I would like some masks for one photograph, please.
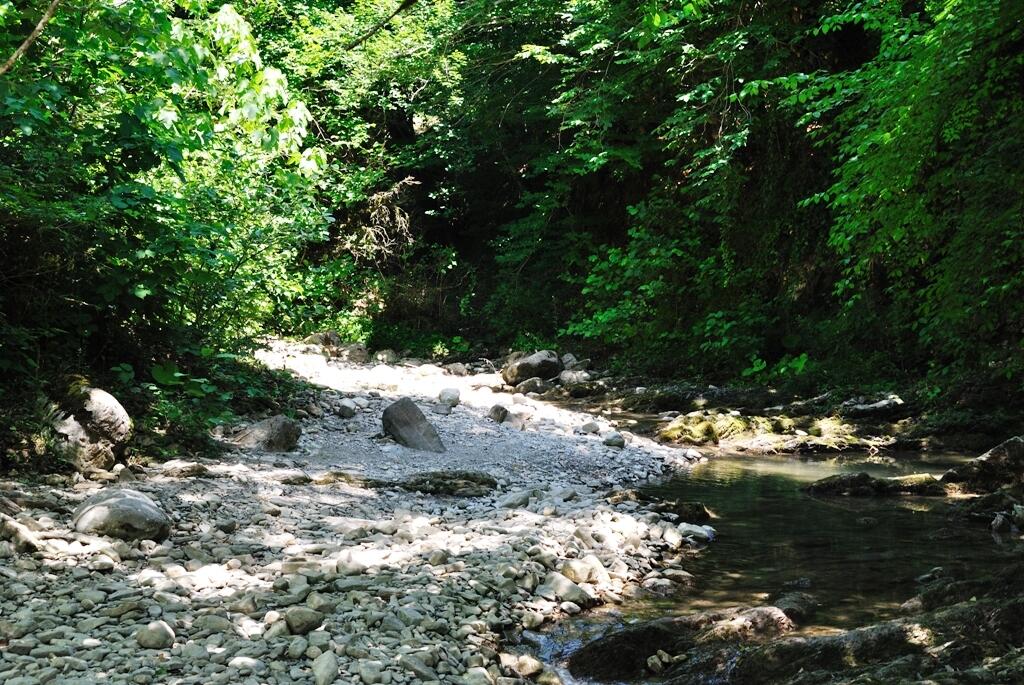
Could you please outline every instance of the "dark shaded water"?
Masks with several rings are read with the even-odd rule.
[[[880,477],[923,472],[939,473],[966,459],[948,455],[906,455],[883,459],[865,454],[810,462],[793,457],[718,456],[685,475],[650,490],[666,497],[702,501],[717,517],[711,522],[720,535],[707,551],[685,567],[696,576],[697,586],[693,592],[666,600],[640,600],[601,615],[584,617],[558,626],[538,645],[545,657],[555,662],[586,641],[629,620],[681,614],[708,608],[764,604],[785,591],[797,589],[812,593],[822,606],[812,622],[799,628],[802,634],[823,633],[859,626],[897,616],[899,605],[917,593],[917,577],[940,565],[950,571],[984,572],[1002,562],[1007,546],[995,540],[983,526],[949,522],[947,502],[937,498],[817,499],[800,492],[800,486],[836,473],[866,471]]]

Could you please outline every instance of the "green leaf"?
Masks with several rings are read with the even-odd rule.
[[[170,386],[183,385],[183,379],[186,374],[180,372],[175,363],[171,362],[166,362],[161,364],[157,364],[151,367],[151,374],[155,381],[161,385]]]

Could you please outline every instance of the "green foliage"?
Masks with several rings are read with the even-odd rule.
[[[394,2],[324,0],[306,4],[245,0],[234,6],[197,0],[142,0],[61,10],[0,83],[0,369],[0,402],[11,403],[22,385],[36,392],[65,373],[88,370],[130,391],[159,427],[181,422],[203,429],[245,405],[238,391],[259,378],[235,359],[256,337],[270,333],[299,336],[330,327],[350,339],[439,358],[469,352],[468,340],[523,347],[578,345],[623,367],[668,375],[792,384],[870,382],[927,375],[933,398],[973,377],[1018,387],[1024,368],[1023,125],[1024,5],[1008,0],[799,0],[789,3],[689,0],[635,3],[586,0],[415,2],[353,50],[351,42],[394,11]],[[0,54],[11,55],[37,21],[36,9],[7,3],[0,15]]]

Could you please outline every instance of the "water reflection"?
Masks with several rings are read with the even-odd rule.
[[[813,623],[802,628],[803,633],[829,632],[895,616],[901,603],[916,593],[915,578],[936,566],[959,572],[1000,563],[1005,554],[982,528],[958,525],[947,529],[948,504],[937,498],[862,499],[858,498],[814,499],[800,492],[800,486],[836,473],[866,471],[878,477],[920,472],[940,473],[967,457],[906,455],[889,458],[866,454],[821,460],[800,460],[788,457],[721,456],[697,467],[688,475],[652,489],[663,496],[705,502],[716,514],[715,526],[721,536],[708,553],[693,561],[689,569],[699,579],[696,593],[667,602],[649,602],[641,611],[663,615],[717,607],[760,603],[790,589],[809,590],[823,604]]]

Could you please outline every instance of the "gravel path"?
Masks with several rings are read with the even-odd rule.
[[[276,343],[260,355],[268,365],[287,368],[325,388],[305,406],[298,449],[284,454],[237,450],[214,462],[171,462],[153,468],[119,470],[117,483],[81,481],[71,490],[20,486],[22,507],[0,531],[0,682],[10,685],[45,683],[463,683],[470,685],[560,682],[558,672],[529,655],[520,642],[521,634],[593,606],[618,603],[644,592],[670,592],[691,579],[679,566],[706,532],[628,501],[610,505],[606,492],[686,464],[682,453],[627,434],[625,448],[606,447],[604,440],[614,428],[595,417],[493,390],[502,386],[496,374],[454,376],[433,365],[370,366],[329,361],[308,347]],[[72,530],[71,511],[81,500],[115,488],[130,488],[151,497],[171,518],[171,536],[163,541],[113,539]],[[411,450],[379,437],[383,407],[402,395],[416,399],[448,448],[440,454]],[[397,480],[423,471],[454,470],[485,471],[498,481],[495,490],[472,498],[425,494],[396,487],[362,487],[360,478]],[[458,388],[462,400],[448,416],[431,410],[443,388]],[[514,419],[500,425],[485,416],[495,403],[510,408]]]

